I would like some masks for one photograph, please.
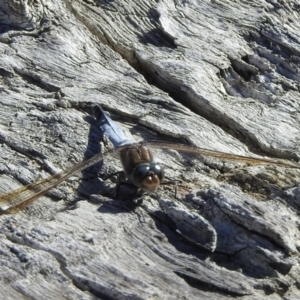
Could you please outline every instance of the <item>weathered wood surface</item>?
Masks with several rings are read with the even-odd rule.
[[[299,1],[74,1],[0,1],[0,141],[1,194],[65,168],[102,150],[101,133],[90,115],[92,105],[97,103],[106,108],[128,135],[136,140],[151,139],[182,141],[205,148],[245,155],[266,155],[273,158],[299,159],[299,86],[300,38]],[[179,154],[174,151],[158,151],[157,158],[165,167],[167,178],[180,180],[179,199],[175,200],[173,188],[161,188],[156,195],[145,195],[143,204],[133,211],[125,200],[130,197],[130,191],[124,188],[121,200],[114,199],[114,183],[109,180],[103,182],[96,174],[120,170],[115,159],[110,159],[73,178],[18,214],[1,216],[1,298],[10,299],[179,299],[299,299],[300,290],[299,248],[300,170],[270,166],[250,166]]]

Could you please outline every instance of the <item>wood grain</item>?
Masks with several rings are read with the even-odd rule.
[[[3,194],[52,175],[109,148],[90,113],[93,104],[101,104],[129,137],[137,141],[154,139],[171,142],[180,142],[205,149],[243,156],[263,157],[270,160],[283,160],[292,166],[299,160],[299,28],[298,1],[153,1],[63,1],[59,0],[11,2],[0,0],[0,193]],[[178,180],[178,199],[174,198],[173,187],[163,186],[156,194],[144,195],[142,205],[134,209],[130,203],[132,191],[124,186],[119,199],[115,199],[115,177],[103,182],[104,175],[122,169],[116,157],[110,157],[75,176],[17,214],[0,216],[2,297],[6,299],[96,299],[232,299],[298,299],[300,282],[299,255],[299,169],[284,166],[240,164],[210,157],[198,156],[166,149],[155,151],[156,159],[164,166],[167,180]]]

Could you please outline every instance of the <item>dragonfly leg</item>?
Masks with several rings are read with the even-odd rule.
[[[162,185],[173,185],[175,186],[174,190],[175,188],[175,192],[174,195],[176,199],[177,197],[177,190],[178,184],[177,186],[178,181],[174,180],[175,181],[163,181],[159,184]]]
[[[132,195],[132,199],[136,200],[135,199],[138,194],[140,190],[133,184],[127,181],[121,181],[117,183],[116,188],[116,199],[120,198],[119,197],[120,188],[123,184],[124,187],[125,185],[135,189],[134,193]],[[143,199],[142,198],[136,201],[132,201],[136,207],[143,203]]]
[[[122,170],[123,171],[119,171],[106,175],[107,176],[102,176],[102,179],[105,180],[110,179],[112,177],[117,175],[118,177],[118,178],[125,175],[124,171]]]
[[[136,188],[137,187],[133,184],[129,182],[125,181],[121,181],[117,183],[116,188],[116,199],[120,198],[119,197],[120,187],[123,186],[128,186]],[[135,192],[134,196],[136,194],[136,190]]]

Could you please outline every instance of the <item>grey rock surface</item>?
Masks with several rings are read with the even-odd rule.
[[[157,1],[69,0],[0,1],[0,195],[67,168],[108,148],[91,113],[93,105],[100,104],[122,128],[128,137],[137,141],[154,139],[177,142],[238,155],[259,156],[297,162],[300,157],[298,137],[300,133],[299,102],[300,33],[299,1],[227,1],[165,0]],[[0,216],[1,299],[152,299],[300,299],[299,241],[300,169],[266,165],[255,165],[181,153],[171,149],[155,151],[157,161],[164,165],[167,180],[178,180],[178,197],[174,198],[174,187],[164,185],[155,193],[142,195],[143,203],[136,207],[131,206],[132,189],[121,188],[120,199],[115,198],[115,178],[103,180],[105,175],[122,169],[118,159],[112,156],[66,181],[17,214]]]

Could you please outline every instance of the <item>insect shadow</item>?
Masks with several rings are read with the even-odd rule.
[[[79,187],[77,188],[78,198],[68,204],[69,209],[75,206],[77,202],[83,199],[88,199],[92,202],[102,203],[105,202],[112,202],[111,205],[105,205],[106,208],[103,208],[103,212],[109,212],[113,213],[134,210],[137,206],[141,204],[141,198],[138,198],[140,195],[135,187],[129,183],[126,183],[123,171],[117,172],[114,174],[103,174],[104,161],[102,160],[82,171]],[[100,152],[104,152],[105,150],[100,142],[104,140],[104,132],[101,130],[97,121],[93,116],[88,115],[83,118],[90,125],[88,137],[88,142],[84,154],[84,158],[88,159]],[[112,187],[108,183],[112,176],[114,181],[116,181],[116,187]],[[100,195],[99,197],[100,201],[94,201],[95,195]],[[109,201],[105,196],[115,199],[113,201]],[[102,202],[100,198],[104,198]]]
[[[107,190],[108,188],[107,184],[99,178],[98,174],[100,173],[102,169],[104,164],[103,160],[102,160],[82,171],[81,174],[82,174],[79,186],[77,192],[79,195],[89,199],[93,194],[100,194]],[[103,138],[103,133],[101,129],[97,125],[97,121],[91,116],[85,116],[84,119],[86,122],[90,124],[89,132],[88,137],[88,141],[84,155],[84,159],[89,159],[94,155],[102,151],[102,147],[100,142]]]

